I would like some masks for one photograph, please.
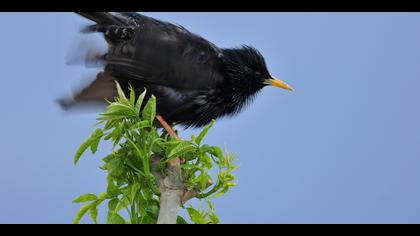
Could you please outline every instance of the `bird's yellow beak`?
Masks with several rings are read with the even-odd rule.
[[[274,77],[274,76],[270,76],[273,78],[267,79],[266,78],[265,83],[269,85],[275,86],[281,88],[291,91],[294,91],[294,89],[290,86],[281,80]]]

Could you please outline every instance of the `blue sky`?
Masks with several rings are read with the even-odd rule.
[[[292,85],[296,89],[293,93],[267,87],[247,109],[234,118],[219,120],[205,141],[210,144],[225,146],[237,156],[240,167],[237,171],[238,185],[226,195],[214,201],[222,223],[420,223],[420,121],[420,46],[420,13],[144,13],[150,16],[180,24],[224,48],[246,44],[257,47],[265,57],[271,73]],[[53,100],[67,93],[88,75],[94,75],[95,69],[66,65],[66,58],[80,39],[79,26],[88,22],[72,13],[0,13],[0,26],[3,32],[0,38],[1,91],[0,146],[2,151],[0,169],[0,223],[70,223],[79,206],[70,202],[74,197],[87,192],[101,193],[105,188],[105,175],[99,168],[101,156],[109,150],[109,146],[103,144],[97,156],[86,155],[77,167],[73,166],[73,156],[78,146],[93,131],[97,113],[64,114]],[[181,136],[188,137],[197,130],[181,131]],[[90,40],[102,44],[101,37],[89,36]]]

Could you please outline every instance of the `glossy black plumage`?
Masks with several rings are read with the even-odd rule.
[[[257,92],[267,85],[266,81],[271,78],[262,55],[255,49],[248,46],[232,49],[222,49],[203,38],[190,32],[181,26],[161,21],[136,13],[79,12],[79,14],[97,23],[86,27],[83,32],[102,32],[109,45],[107,54],[89,58],[89,60],[102,62],[105,66],[103,72],[99,73],[96,79],[93,83],[77,93],[72,99],[65,99],[60,102],[63,107],[69,107],[75,104],[90,101],[102,101],[106,98],[111,99],[116,96],[113,80],[117,80],[126,90],[130,83],[140,93],[146,88],[149,96],[153,93],[157,99],[157,112],[165,118],[169,123],[197,127],[203,126],[212,120],[223,116],[236,114],[252,99]]]

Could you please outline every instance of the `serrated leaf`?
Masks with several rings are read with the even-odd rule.
[[[113,178],[108,177],[107,194],[108,196],[112,198],[112,197],[116,197],[121,194],[121,192],[118,187],[118,186],[115,185],[113,180],[111,179]]]
[[[210,214],[209,217],[212,223],[214,224],[218,224],[220,220],[219,219],[217,215],[215,214]]]
[[[205,224],[206,222],[204,218],[201,214],[201,213],[194,209],[195,208],[189,207],[186,209],[190,217],[190,218],[194,223],[199,224]]]
[[[205,190],[207,188],[207,184],[210,178],[210,176],[208,174],[204,173],[202,173],[198,178],[198,179],[200,186],[199,186],[201,191]]]
[[[121,158],[114,158],[116,159],[112,159],[107,165],[108,173],[112,176],[117,177],[121,175],[124,171],[124,169],[123,162]]]
[[[144,120],[140,121],[136,123],[130,127],[130,130],[137,130],[142,129],[146,127],[150,127],[150,125],[148,121]]]
[[[201,145],[199,148],[199,150],[203,153],[209,153],[213,155],[214,155],[214,152],[213,147],[207,144],[203,144],[205,145]]]
[[[202,141],[207,134],[210,128],[214,125],[215,121],[216,120],[212,120],[209,124],[206,125],[200,133],[195,140],[196,144],[199,145],[200,145]]]
[[[128,198],[126,198],[128,197],[123,195],[123,197],[119,200],[119,204],[118,204],[116,209],[115,212],[118,212],[123,209],[130,205],[130,202]]]
[[[109,197],[108,196],[107,192],[104,192],[98,195],[98,200],[104,200]]]
[[[150,122],[150,124],[153,124],[153,121],[156,115],[156,100],[155,96],[152,95],[149,99],[146,105],[143,110],[142,115],[143,120],[146,120]]]
[[[86,150],[88,148],[93,144],[94,144],[103,137],[103,133],[102,129],[99,128],[95,130],[91,135],[78,149],[75,155],[74,160],[74,164],[76,165],[82,155]]]
[[[132,202],[135,198],[135,196],[140,187],[139,183],[134,183],[129,185],[128,186],[124,191],[124,196],[128,197],[128,198],[130,201],[131,204]]]
[[[116,123],[113,130],[107,134],[104,138],[104,140],[109,140],[110,138],[113,142],[113,150],[118,143],[121,138],[122,138],[124,130],[124,123],[122,122],[118,122],[120,123]]]
[[[87,204],[81,207],[77,213],[73,220],[73,224],[79,224],[80,222],[80,221],[90,208],[92,203],[88,204]]]
[[[141,167],[138,168],[135,166],[140,164],[135,163],[139,161],[138,159],[131,159],[126,162],[127,166],[131,167],[131,168],[142,176],[144,176],[143,170],[142,172],[139,168]]]
[[[216,198],[221,196],[225,194],[228,190],[229,189],[225,188],[223,189],[219,192],[215,193],[216,194],[211,195],[211,198]]]
[[[204,153],[202,155],[201,153],[200,160],[201,162],[206,169],[211,169],[212,167],[212,160],[210,156],[208,154]]]
[[[222,151],[221,148],[220,148],[216,146],[212,147],[213,151],[212,154],[216,156],[220,159],[224,159],[224,156]]]
[[[117,124],[117,121],[115,120],[107,120],[104,126],[104,130],[108,130],[114,127],[115,124]],[[100,119],[99,117],[98,119]]]
[[[128,118],[137,118],[137,114],[136,113],[132,108],[127,105],[123,104],[114,104],[112,108],[108,108],[108,110],[100,114],[100,117],[96,119],[101,121],[104,120],[110,121],[108,120],[116,120]],[[109,128],[108,126],[105,128]]]
[[[94,155],[95,154],[98,148],[99,143],[101,139],[99,138],[94,140],[93,140],[90,146],[91,151]]]
[[[140,111],[144,98],[146,94],[146,88],[139,96],[137,100],[135,105],[135,109],[137,113],[140,113]]]
[[[156,218],[157,219],[159,212],[160,209],[159,208],[156,204],[153,204],[149,205],[149,206],[147,210],[147,213],[151,216]]]
[[[114,212],[116,209],[119,202],[119,199],[118,198],[115,198],[111,199],[108,203],[108,207],[109,211]]]
[[[98,224],[98,210],[96,206],[97,205],[93,206],[89,209],[89,211],[90,215],[95,224]]]
[[[127,99],[124,92],[123,91],[120,85],[117,81],[115,81],[116,85],[117,91],[119,98],[126,100],[127,100]]]
[[[135,106],[135,98],[136,100],[134,88],[130,85],[129,87],[130,93],[130,98],[129,96],[130,104],[133,106]]]
[[[188,223],[183,217],[179,216],[177,216],[177,224],[188,224]]]
[[[112,153],[106,156],[107,157],[102,158],[102,162],[103,161],[106,163],[110,162],[112,159],[117,158],[114,153]]]
[[[108,218],[108,222],[106,223],[111,224],[126,224],[126,223],[125,219],[118,214],[116,213],[111,213]]]
[[[154,142],[152,147],[151,151],[156,154],[159,154],[164,151],[163,147],[158,143],[160,142]]]
[[[97,196],[95,194],[91,193],[87,193],[87,194],[82,195],[73,200],[73,203],[81,203],[91,201],[97,200]]]
[[[174,157],[177,157],[185,155],[187,153],[196,149],[196,147],[195,147],[190,144],[186,142],[180,142],[180,143],[170,150],[168,155],[168,159],[170,159]]]

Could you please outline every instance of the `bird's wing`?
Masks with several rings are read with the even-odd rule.
[[[186,90],[195,90],[215,86],[222,82],[223,78],[220,72],[220,56],[221,50],[213,44],[201,37],[191,33],[183,27],[166,22],[161,21],[136,13],[120,13],[111,15],[116,17],[115,23],[109,20],[110,16],[106,15],[105,23],[99,23],[90,29],[103,32],[110,46],[107,54],[102,58],[113,76],[130,81],[134,80],[138,80],[169,87]],[[89,19],[97,19],[96,15]]]

